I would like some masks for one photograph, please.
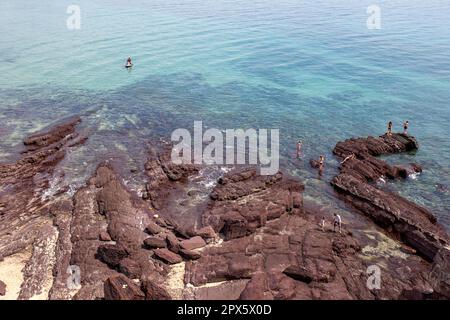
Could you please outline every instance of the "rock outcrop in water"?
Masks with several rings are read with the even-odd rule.
[[[156,300],[179,299],[359,299],[441,298],[449,296],[449,257],[444,245],[447,236],[427,210],[399,197],[376,188],[371,182],[382,176],[394,178],[404,175],[405,168],[393,167],[374,157],[383,153],[411,150],[417,146],[414,139],[400,135],[379,138],[351,140],[337,145],[334,153],[342,157],[354,152],[357,159],[347,161],[332,184],[356,207],[408,243],[434,262],[429,262],[414,254],[400,252],[395,241],[389,242],[373,229],[377,237],[370,238],[361,233],[355,233],[351,223],[345,224],[342,233],[333,232],[329,224],[323,229],[317,224],[326,210],[303,200],[304,185],[299,181],[280,172],[272,176],[259,176],[254,168],[238,168],[222,175],[203,197],[191,197],[197,193],[187,189],[191,180],[202,180],[201,168],[190,164],[175,165],[170,162],[170,144],[153,142],[144,170],[147,180],[142,197],[130,191],[111,163],[101,163],[89,180],[73,195],[59,191],[49,199],[43,197],[56,166],[68,150],[87,139],[76,132],[76,124],[81,120],[74,118],[40,134],[33,135],[25,140],[26,149],[17,163],[0,165],[0,267],[20,269],[23,279],[0,279],[0,294],[18,291],[14,298]],[[383,282],[380,288],[369,288],[367,267],[381,265]],[[199,215],[192,224],[186,223],[186,201],[192,198],[201,203],[192,207]],[[390,254],[377,253],[376,247],[390,247]],[[21,287],[13,287],[17,281]]]
[[[415,249],[426,258],[432,261],[439,250],[448,244],[448,236],[441,226],[437,224],[436,219],[430,211],[394,193],[383,190],[373,183],[382,178],[395,179],[401,177],[407,177],[408,172],[419,172],[423,169],[417,164],[411,164],[409,168],[398,166],[393,166],[375,157],[380,155],[411,151],[418,148],[418,144],[415,138],[404,134],[392,134],[392,136],[386,135],[376,138],[372,137],[365,138],[351,139],[338,143],[333,151],[337,156],[344,158],[353,154],[355,158],[350,158],[341,165],[339,174],[331,182],[335,189],[344,195],[344,199],[361,211],[389,232],[397,236],[403,241]]]
[[[280,172],[272,176],[259,176],[255,168],[250,168],[227,174],[219,180],[217,185],[210,194],[211,201],[202,216],[203,225],[212,226],[216,231],[224,235],[226,240],[242,237],[254,233],[257,228],[264,226],[266,222],[277,218],[286,213],[297,214],[301,213],[302,205],[302,193],[304,186],[297,181],[284,178],[282,173]]]
[[[75,130],[76,125],[80,122],[80,118],[76,117],[66,120],[51,128],[32,135],[24,141],[25,148],[17,162],[0,165],[0,265],[2,260],[19,253],[23,253],[28,257],[26,264],[16,268],[23,268],[24,280],[19,288],[8,285],[6,290],[18,290],[18,299],[27,299],[37,294],[48,285],[45,277],[51,274],[52,260],[54,256],[54,247],[58,232],[50,212],[44,208],[49,201],[43,197],[44,192],[50,187],[50,182],[56,166],[64,157],[68,149],[84,142],[86,138]],[[6,282],[8,279],[0,279]]]
[[[302,200],[303,185],[294,179],[285,177],[280,173],[271,177],[257,177],[252,170],[226,173],[211,193],[211,203],[204,212],[203,222],[212,224],[215,229],[223,234],[225,241],[219,246],[210,246],[205,248],[200,259],[186,263],[184,281],[193,293],[189,297],[202,298],[219,297],[249,299],[397,299],[402,291],[414,288],[421,293],[432,290],[427,278],[429,265],[414,255],[405,260],[394,257],[385,260],[389,267],[389,271],[383,274],[383,287],[379,290],[370,290],[367,286],[367,267],[374,262],[363,258],[362,249],[367,243],[353,236],[351,231],[344,229],[343,234],[333,232],[329,225],[323,231],[319,224],[318,208],[305,205]],[[217,296],[202,287],[208,284],[217,284],[216,289],[221,293]],[[236,286],[243,289],[237,294]],[[230,201],[224,205],[221,201]]]

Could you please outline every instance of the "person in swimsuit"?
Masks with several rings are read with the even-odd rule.
[[[390,136],[392,135],[392,121],[389,121],[388,126],[388,128],[387,135]]]
[[[322,175],[324,167],[324,165],[325,157],[322,155],[320,155],[319,160],[319,174]]]
[[[324,161],[325,159],[323,155],[320,155],[319,160],[319,168],[323,168],[324,165]]]
[[[298,140],[296,147],[296,157],[299,158],[300,158],[301,151],[302,145],[302,141],[300,140]]]
[[[333,229],[334,233],[336,231],[336,227],[339,227],[339,233],[341,233],[341,227],[342,221],[340,215],[339,215],[335,213],[334,214],[334,218]]]
[[[126,64],[126,67],[131,67],[132,66],[132,62],[131,57],[128,57]]]
[[[341,163],[342,164],[343,164],[348,160],[352,159],[356,159],[356,157],[354,153],[352,153],[352,154],[346,157]]]
[[[320,226],[322,231],[325,231],[325,217],[322,217],[319,225]]]
[[[406,136],[408,133],[409,121],[405,121],[403,125],[404,133]]]

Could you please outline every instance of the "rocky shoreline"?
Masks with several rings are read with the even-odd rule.
[[[84,186],[71,195],[63,188],[50,198],[43,197],[58,164],[64,158],[67,151],[80,145],[89,138],[78,133],[76,127],[81,120],[75,117],[25,139],[23,152],[18,162],[0,165],[0,299],[132,299],[145,300],[180,299],[448,299],[450,295],[450,259],[447,234],[428,210],[380,187],[375,183],[381,179],[402,179],[411,171],[421,171],[420,164],[407,167],[391,166],[376,157],[380,155],[413,150],[419,146],[414,138],[400,134],[389,136],[352,139],[337,143],[333,153],[339,158],[356,155],[342,164],[339,173],[331,182],[339,197],[369,219],[365,222],[374,234],[358,233],[351,221],[345,224],[341,233],[319,227],[320,218],[331,213],[303,199],[304,184],[280,171],[272,176],[259,176],[255,168],[243,167],[219,174],[216,184],[202,194],[188,188],[192,181],[201,180],[202,167],[189,164],[175,166],[170,160],[170,145],[161,141],[152,143],[143,169],[146,179],[141,196],[127,188],[112,164],[102,162]],[[374,265],[381,267],[382,285],[369,290],[367,269]]]

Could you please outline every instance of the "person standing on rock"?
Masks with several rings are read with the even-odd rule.
[[[403,125],[404,132],[402,132],[406,135],[408,135],[408,133],[409,121],[405,121],[403,124]]]
[[[322,231],[325,231],[325,217],[322,217],[319,225],[320,226]]]
[[[392,128],[393,124],[391,120],[390,122],[389,120],[388,127],[387,135],[390,136],[392,135]]]
[[[341,233],[341,227],[342,221],[340,215],[336,213],[334,213],[334,220],[333,227],[333,231],[336,232],[336,228],[338,225],[339,229],[339,233]]]

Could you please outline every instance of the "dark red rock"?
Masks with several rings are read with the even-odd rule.
[[[199,168],[198,166],[191,164],[185,164],[177,165],[173,163],[171,159],[172,145],[171,143],[160,142],[154,143],[149,151],[149,156],[145,166],[145,171],[148,178],[148,182],[146,185],[146,193],[152,205],[155,209],[159,210],[167,205],[168,195],[178,186],[174,183],[186,181],[189,176],[198,172]]]
[[[189,239],[181,241],[180,246],[184,249],[189,250],[201,248],[205,246],[206,244],[206,242],[200,236],[196,236]]]
[[[184,258],[188,260],[196,260],[200,258],[201,258],[201,253],[197,252],[198,251],[184,249],[180,249],[179,252],[180,255]]]
[[[204,227],[195,231],[195,235],[199,236],[206,240],[210,239],[214,239],[217,236],[214,230],[211,226],[207,226],[205,227]]]
[[[149,253],[143,246],[144,237],[143,228],[149,220],[149,210],[145,208],[146,203],[133,193],[128,190],[114,170],[111,164],[101,163],[95,173],[89,180],[87,184],[76,192],[72,201],[74,208],[67,214],[73,218],[69,222],[70,234],[69,243],[67,247],[69,258],[68,264],[79,266],[82,275],[82,286],[73,299],[98,299],[102,297],[101,293],[98,289],[108,277],[116,274],[116,270],[128,275],[133,278],[141,279],[145,275],[153,273],[159,276],[159,271]],[[98,234],[103,230],[107,230],[116,244],[102,244],[98,239]],[[60,266],[57,262],[62,273],[60,279],[61,286],[67,287],[65,284],[67,276],[65,273],[67,268],[63,259]],[[59,288],[58,296],[66,293]]]
[[[2,296],[6,295],[6,284],[4,282],[0,280],[0,296]]]
[[[315,159],[311,159],[310,162],[311,167],[316,169],[320,167],[320,165],[319,161]]]
[[[247,284],[245,288],[241,293],[239,299],[242,300],[273,300],[273,295],[270,290],[269,286],[269,282],[267,274],[263,272],[259,272],[254,274],[250,281]]]
[[[413,174],[422,172],[422,168],[420,165],[412,163],[412,164],[405,166],[407,165],[394,165],[393,168],[394,176],[396,177],[400,177],[405,179],[409,176]]]
[[[178,253],[181,247],[180,244],[180,242],[176,236],[171,233],[168,233],[166,237],[167,246],[169,250],[175,253]]]
[[[361,251],[361,246],[359,245],[355,239],[350,236],[346,236],[342,234],[336,234],[332,240],[332,247],[333,251],[339,254],[353,255]]]
[[[350,202],[352,206],[358,209],[382,227],[397,235],[407,244],[414,248],[420,254],[431,261],[439,250],[448,243],[448,236],[442,227],[438,225],[436,219],[430,211],[396,194],[382,190],[371,184],[383,176],[390,178],[402,177],[406,178],[410,172],[419,172],[423,169],[418,165],[414,164],[407,168],[400,166],[391,166],[385,162],[374,157],[379,155],[409,151],[418,148],[418,143],[414,137],[402,134],[394,134],[390,136],[385,135],[377,138],[370,137],[366,138],[351,139],[337,143],[333,152],[340,157],[345,157],[353,153],[357,158],[345,162],[340,169],[340,174],[330,182],[338,192],[344,195],[343,199]]]
[[[155,257],[161,260],[166,263],[171,264],[176,264],[181,262],[184,260],[179,255],[166,249],[155,249],[154,252]]]
[[[104,245],[99,246],[97,252],[97,257],[102,261],[108,265],[114,268],[118,266],[121,260],[129,256],[129,252],[123,247],[119,245],[108,244],[104,244]]]
[[[148,222],[150,223],[146,226],[145,231],[146,232],[151,235],[154,235],[158,234],[163,231],[163,228],[161,227],[157,224],[153,222]]]
[[[333,153],[343,158],[347,157],[353,153],[357,156],[365,155],[378,156],[384,154],[389,154],[409,151],[418,149],[418,145],[417,141],[414,137],[398,133],[396,133],[391,136],[384,135],[380,137],[356,138],[349,139],[342,142],[338,142],[334,148]]]
[[[294,266],[290,266],[283,270],[283,273],[290,277],[294,279],[308,284],[312,282],[313,278],[313,276],[309,270],[305,268],[301,267],[297,265],[292,265]]]
[[[100,233],[99,238],[100,241],[104,241],[107,242],[112,240],[108,232],[106,231],[104,231]]]
[[[417,256],[409,256],[405,259],[381,255],[372,261],[383,266],[381,290],[369,290],[366,286],[368,261],[359,254],[361,247],[369,245],[375,247],[383,240],[377,238],[369,240],[362,235],[367,228],[377,233],[367,220],[345,217],[343,234],[322,231],[316,224],[322,215],[332,217],[328,209],[315,207],[303,202],[301,183],[280,173],[269,177],[261,177],[252,169],[226,174],[219,180],[208,201],[191,209],[202,214],[201,225],[208,226],[225,237],[226,241],[202,248],[200,258],[198,252],[181,249],[179,238],[188,238],[201,235],[192,231],[180,216],[191,204],[182,208],[173,204],[178,197],[186,197],[186,178],[193,172],[169,164],[167,157],[158,152],[146,165],[149,183],[145,189],[151,203],[144,201],[128,190],[111,165],[101,163],[92,177],[73,197],[63,201],[42,203],[42,190],[48,190],[48,177],[52,177],[53,168],[64,156],[65,150],[83,139],[76,138],[76,131],[69,130],[59,138],[37,138],[29,144],[22,160],[12,165],[0,165],[0,214],[4,223],[0,224],[0,260],[31,246],[35,249],[24,270],[24,279],[19,297],[26,300],[41,291],[45,275],[44,268],[51,267],[53,271],[53,284],[49,294],[50,299],[71,299],[72,295],[66,284],[68,265],[78,265],[82,271],[81,287],[73,299],[99,299],[105,297],[117,299],[152,299],[171,299],[165,284],[170,268],[159,261],[181,262],[181,256],[186,259],[185,280],[186,287],[181,294],[190,298],[271,299],[396,299],[417,297],[425,299],[441,299],[448,290],[448,255],[441,251],[444,244],[434,247],[426,245],[434,235],[428,235],[428,228],[414,224],[417,228],[408,227],[404,221],[415,217],[403,214],[394,218],[384,212],[393,209],[416,208],[399,202],[397,197],[387,198],[368,187],[382,175],[394,179],[400,175],[394,167],[375,157],[375,152],[383,152],[391,147],[379,147],[379,139],[370,140],[367,153],[361,154],[342,165],[341,173],[352,177],[355,184],[346,187],[364,187],[357,194],[377,197],[364,199],[342,191],[341,196],[356,204],[361,211],[367,210],[382,221],[393,237],[409,243],[414,242],[431,256],[435,250],[433,265]],[[153,255],[141,246],[146,236],[142,229],[151,219],[161,230],[156,234],[166,240],[168,249],[157,249]],[[55,235],[57,239],[54,265],[39,248],[46,248]],[[99,239],[102,230],[107,230],[116,245],[106,249]],[[394,137],[393,142],[385,142],[395,150],[403,150],[401,138]],[[152,284],[143,283],[140,289],[131,279],[151,279]],[[283,273],[287,266],[302,266],[300,271]],[[369,203],[374,199],[382,200],[382,210]],[[421,212],[419,216],[433,224],[433,217]],[[117,270],[128,277],[105,281],[117,275]],[[310,277],[311,282],[294,280],[300,275]],[[52,219],[54,224],[42,224],[42,217]],[[209,283],[219,283],[218,287],[202,286]],[[151,218],[156,212],[161,218]],[[101,289],[106,283],[107,293]],[[167,256],[178,251],[180,255]]]
[[[141,291],[139,287],[128,278],[123,275],[119,274],[119,275],[112,276],[107,279],[104,284],[104,296],[105,300],[145,300],[145,294]]]
[[[437,254],[435,255],[432,267],[430,274],[430,279],[436,292],[450,300],[450,250],[447,248],[441,248]]]
[[[231,211],[221,216],[221,222],[224,226],[219,231],[224,234],[227,240],[246,236],[254,232],[256,228],[252,228],[250,227],[247,219],[242,216],[239,212]]]
[[[144,244],[146,248],[152,249],[157,248],[165,248],[167,245],[165,240],[160,238],[154,237],[149,237],[144,240]]]
[[[176,224],[172,224],[172,231],[178,236],[185,239],[189,239],[191,236],[192,232],[189,228],[185,228],[177,225]]]
[[[283,175],[280,173],[270,176],[256,175],[256,169],[252,168],[250,169],[245,169],[241,171],[233,171],[226,174],[222,179],[222,181],[227,181],[227,183],[219,183],[214,189],[210,195],[211,199],[220,201],[229,200],[235,200],[263,190],[282,179]]]
[[[138,262],[130,258],[125,258],[120,261],[118,268],[118,271],[130,278],[133,279],[139,278],[142,272],[142,268]]]
[[[24,145],[32,149],[36,149],[48,146],[65,138],[74,132],[74,129],[77,124],[81,122],[81,119],[78,117],[73,117],[66,120],[61,123],[54,126],[49,130],[44,130],[41,132],[33,134],[27,137],[24,141]]]
[[[265,225],[267,221],[276,219],[286,213],[301,214],[302,198],[301,193],[305,187],[297,180],[286,177],[281,173],[271,176],[259,176],[254,169],[245,169],[241,171],[237,169],[224,175],[211,194],[212,200],[203,214],[202,219],[202,224],[206,226],[210,226],[217,232],[224,235],[226,240],[244,237],[256,231],[256,229]]]
[[[148,280],[144,282],[143,286],[143,290],[145,293],[145,300],[172,300],[172,298],[166,289],[160,285],[156,284],[153,280]]]

